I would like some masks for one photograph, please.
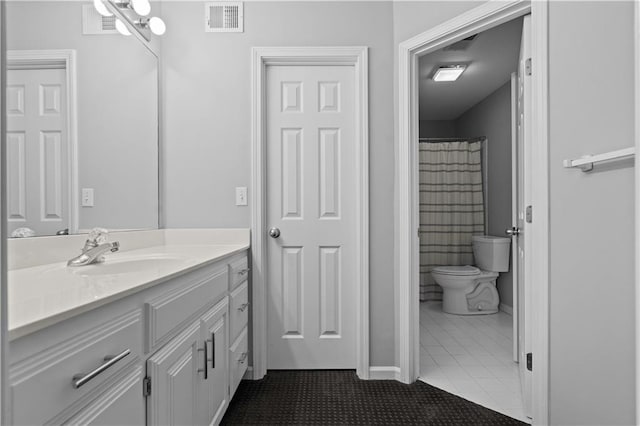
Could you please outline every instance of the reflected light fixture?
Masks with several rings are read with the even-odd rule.
[[[135,25],[143,29],[149,29],[152,33],[156,35],[160,35],[164,34],[166,30],[166,26],[164,22],[161,18],[153,17],[149,19],[141,19],[135,22]]]
[[[109,2],[111,6],[117,8],[115,26],[117,31],[121,34],[127,36],[132,35],[131,29],[148,41],[151,41],[151,32],[155,35],[163,35],[166,31],[166,25],[162,19],[158,17],[145,18],[151,11],[151,7],[150,0],[93,0],[94,6],[99,13],[104,16],[114,16],[106,6],[104,2]]]
[[[152,33],[156,35],[162,35],[165,33],[166,29],[166,25],[162,19],[158,17],[153,17],[149,20],[148,24]]]
[[[141,16],[148,16],[151,11],[151,6],[149,0],[131,0],[130,3],[131,6],[136,13]]]
[[[466,67],[465,65],[454,65],[452,66],[440,66],[436,71],[432,79],[437,82],[449,82],[457,80],[464,71],[465,71]]]
[[[115,24],[116,30],[121,34],[125,36],[129,36],[132,34],[131,33],[127,27],[120,19],[116,19]]]
[[[113,16],[113,15],[107,8],[104,4],[102,0],[93,0],[93,3],[96,10],[100,15],[107,17]]]

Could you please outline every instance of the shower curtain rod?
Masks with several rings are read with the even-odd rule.
[[[454,142],[465,141],[470,142],[483,141],[487,139],[486,136],[481,136],[479,137],[466,137],[434,138],[419,138],[419,142]]]

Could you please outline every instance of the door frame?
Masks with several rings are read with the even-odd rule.
[[[252,297],[253,333],[252,345],[253,363],[247,378],[260,379],[267,373],[267,280],[268,276],[266,206],[266,70],[268,66],[353,66],[355,71],[355,97],[357,122],[355,128],[355,139],[357,152],[356,175],[357,180],[356,215],[358,225],[355,230],[356,246],[356,289],[357,293],[356,320],[356,373],[362,379],[369,379],[369,187],[368,98],[368,47],[252,47],[252,104],[251,169],[252,177],[251,206]]]
[[[635,399],[635,411],[636,423],[640,422],[640,169],[638,159],[638,153],[640,153],[640,43],[640,2],[634,2],[634,40],[635,88],[635,144],[635,240],[635,341],[635,346],[636,350],[635,359],[635,388],[636,392]]]
[[[544,425],[548,424],[549,348],[549,310],[548,306],[549,280],[549,215],[548,90],[548,1],[509,0],[502,2],[487,2],[446,22],[401,43],[398,49],[398,145],[396,160],[398,199],[399,203],[396,224],[398,246],[396,250],[397,284],[396,294],[398,301],[396,310],[399,380],[408,384],[417,379],[419,371],[419,252],[417,231],[419,224],[417,152],[418,128],[418,60],[419,56],[526,14],[532,14],[532,51],[533,65],[532,85],[533,119],[532,140],[537,142],[532,148],[532,204],[535,208],[532,236],[532,252],[525,261],[531,265],[531,281],[537,284],[531,303],[536,316],[532,326],[532,343],[535,353],[533,374],[532,409],[534,423]]]
[[[77,98],[77,70],[76,49],[61,49],[57,50],[10,50],[6,51],[7,63],[7,71],[17,66],[34,69],[43,68],[49,68],[53,66],[64,67],[65,71],[67,104],[66,113],[66,120],[68,144],[68,157],[69,169],[67,173],[68,188],[69,234],[74,234],[78,232],[79,222],[79,203],[77,125],[78,121]]]

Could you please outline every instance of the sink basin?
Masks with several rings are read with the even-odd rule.
[[[85,277],[111,275],[131,274],[171,269],[185,263],[186,257],[164,255],[137,257],[124,257],[120,258],[116,255],[106,258],[105,262],[101,263],[78,267],[68,268],[70,272]]]

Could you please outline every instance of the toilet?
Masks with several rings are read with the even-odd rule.
[[[497,237],[484,235],[485,236],[472,236],[472,244],[475,261],[477,266],[444,266],[434,268],[431,273],[436,283],[443,288],[443,312],[461,315],[470,315],[489,314],[498,312],[499,298],[496,286],[496,280],[500,272],[508,272],[509,266],[510,238]]]

